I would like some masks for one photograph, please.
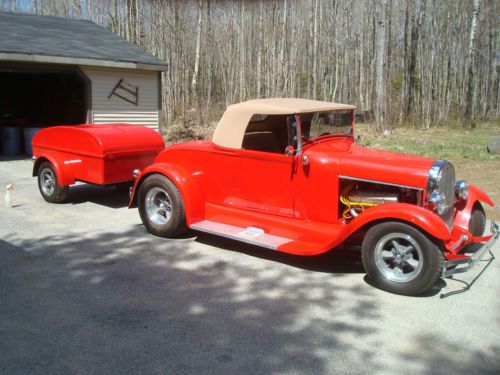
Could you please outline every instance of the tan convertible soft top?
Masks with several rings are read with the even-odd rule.
[[[251,118],[254,114],[269,115],[294,114],[340,110],[352,110],[356,107],[351,105],[311,100],[295,98],[271,98],[269,99],[255,99],[232,105],[227,108],[220,121],[213,135],[212,141],[217,145],[224,147],[241,149],[243,138],[247,126]]]

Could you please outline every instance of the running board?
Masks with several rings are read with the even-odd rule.
[[[228,238],[273,250],[277,250],[279,246],[292,242],[294,240],[264,233],[263,229],[252,227],[244,228],[221,223],[205,220],[190,225],[191,229],[203,232]]]

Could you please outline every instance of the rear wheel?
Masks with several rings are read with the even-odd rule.
[[[181,234],[187,230],[185,215],[185,210],[182,198],[176,186],[165,176],[159,174],[155,174],[146,178],[140,187],[138,199],[138,208],[142,221],[150,233],[163,237],[173,237]]]
[[[56,173],[51,163],[47,162],[43,162],[38,170],[38,184],[40,192],[42,196],[47,202],[54,203],[59,203],[64,201],[67,197],[69,190],[69,186],[60,186],[58,182],[58,178]]]
[[[483,208],[478,201],[473,207],[469,223],[469,231],[473,236],[478,237],[483,236],[486,226],[486,216]]]
[[[441,275],[444,263],[443,255],[439,248],[425,235],[414,227],[398,222],[386,222],[374,226],[367,231],[362,244],[362,259],[363,265],[369,277],[377,287],[393,293],[412,296],[420,294],[432,287]]]

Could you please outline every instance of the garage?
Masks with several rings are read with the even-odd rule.
[[[89,88],[88,83],[82,73],[72,69],[60,70],[44,70],[39,67],[31,69],[19,69],[14,66],[0,70],[0,80],[2,84],[0,95],[0,110],[2,114],[2,122],[25,126],[31,125],[46,126],[57,123],[66,124],[79,124],[86,121],[88,103],[85,103]]]
[[[110,123],[127,123],[146,126],[161,131],[161,72],[166,69],[166,63],[93,22],[85,20],[76,20],[58,17],[0,12],[0,27],[3,36],[0,43],[0,156],[31,156],[31,138],[39,129],[59,125],[75,125],[85,123],[105,124]]]

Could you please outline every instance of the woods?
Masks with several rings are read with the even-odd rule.
[[[186,1],[119,0],[35,0],[29,2],[11,0],[2,2],[0,10],[89,19],[109,29],[166,61],[169,69],[162,75],[164,120],[166,124],[179,124],[189,129],[190,124],[208,124],[219,117],[226,105],[253,98],[283,96],[307,98],[355,104],[360,111],[373,111],[377,119],[377,130],[382,133],[392,127],[410,125],[427,128],[436,124],[445,125],[459,121],[469,128],[476,119],[498,119],[500,112],[499,73],[495,56],[500,43],[496,20],[500,4],[493,0],[425,1],[384,0],[368,1],[311,0],[243,1],[190,0]]]

